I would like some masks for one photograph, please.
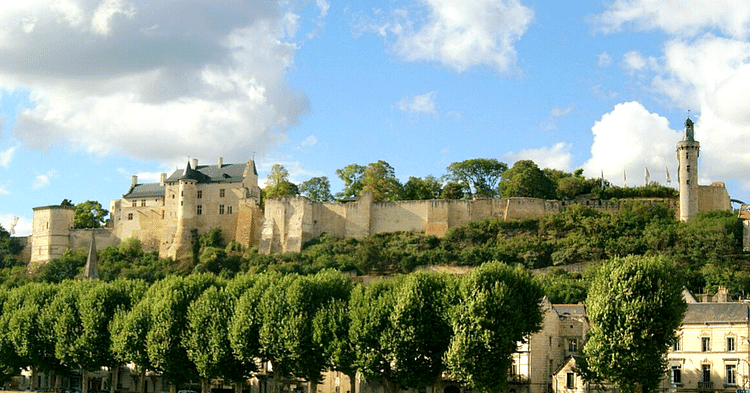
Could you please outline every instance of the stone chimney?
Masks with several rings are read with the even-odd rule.
[[[197,158],[193,158],[192,161],[192,169],[196,169],[198,165],[198,160]]]
[[[133,187],[137,185],[138,176],[136,175],[132,175],[131,180],[131,186]]]
[[[218,166],[220,169],[223,165],[223,157],[218,157]]]
[[[166,182],[166,173],[161,173],[160,178],[160,186],[164,186]]]
[[[716,294],[713,299],[714,302],[727,302],[728,300],[729,295],[728,290],[725,286],[719,286]]]
[[[705,293],[704,293],[702,294],[701,295],[701,301],[702,303],[706,303],[711,302],[711,297],[709,294]]]

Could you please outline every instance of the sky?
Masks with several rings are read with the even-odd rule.
[[[643,186],[647,167],[651,180],[666,185],[667,170],[676,188],[676,144],[684,135],[684,120],[689,116],[695,123],[695,138],[700,142],[699,183],[725,182],[732,198],[750,201],[749,152],[744,142],[750,138],[750,3],[745,0],[631,0],[562,2],[549,0],[310,0],[306,1],[96,0],[0,0],[0,225],[21,237],[31,233],[32,207],[59,204],[63,199],[99,201],[105,207],[128,191],[133,174],[142,182],[154,182],[196,157],[200,164],[241,163],[254,158],[262,181],[273,164],[283,164],[296,184],[316,176],[328,176],[334,193],[344,188],[334,171],[347,165],[387,161],[402,182],[411,177],[442,176],[451,163],[473,158],[495,158],[510,165],[521,159],[532,159],[541,167],[572,171],[583,167],[585,177],[604,177],[615,185]]]

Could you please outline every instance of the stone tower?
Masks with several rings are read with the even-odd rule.
[[[64,251],[70,247],[70,232],[73,227],[75,211],[73,207],[56,205],[49,206],[37,207],[33,209],[33,235],[31,241],[31,255],[29,268],[33,268],[41,264],[53,259],[61,258]]]
[[[679,165],[678,174],[679,181],[680,211],[679,215],[681,221],[686,221],[694,217],[698,212],[698,195],[699,191],[697,171],[698,167],[698,160],[700,144],[694,138],[694,124],[688,116],[685,122],[685,137],[677,145],[677,156]]]

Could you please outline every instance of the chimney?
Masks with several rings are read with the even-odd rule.
[[[193,158],[192,161],[192,169],[196,169],[198,165],[198,160],[197,158]]]
[[[727,302],[728,300],[728,289],[724,286],[719,286],[716,294],[714,297],[714,301],[717,302]]]
[[[160,186],[164,187],[166,180],[166,173],[161,173],[160,180]]]
[[[218,166],[220,169],[223,165],[223,157],[218,157]]]
[[[131,180],[131,187],[133,187],[137,185],[138,176],[136,175],[132,175]]]

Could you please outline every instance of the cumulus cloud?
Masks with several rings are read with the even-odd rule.
[[[598,177],[603,172],[605,178],[617,185],[624,185],[624,174],[628,173],[628,186],[644,185],[645,168],[649,168],[652,180],[666,184],[666,168],[669,168],[671,176],[676,176],[677,163],[675,150],[677,142],[681,139],[681,131],[672,130],[667,119],[655,113],[650,113],[640,102],[624,102],[616,105],[611,112],[605,114],[591,127],[594,138],[591,149],[591,157],[583,166],[587,177]]]
[[[707,30],[718,31],[725,35],[738,38],[747,37],[750,32],[750,3],[744,0],[723,0],[707,2],[702,0],[684,0],[677,2],[670,0],[615,0],[602,15],[597,16],[596,21],[600,29],[606,32],[615,32],[627,27],[632,27],[639,30],[661,30],[671,35],[680,36],[691,36],[702,33]]]
[[[501,73],[509,72],[514,68],[516,60],[515,44],[526,31],[533,19],[533,10],[524,6],[517,0],[480,0],[468,2],[457,0],[420,0],[415,7],[394,9],[384,21],[365,20],[357,25],[358,29],[395,39],[391,47],[396,54],[406,61],[422,61],[435,62],[446,66],[458,72],[464,72],[474,66],[484,66]]]
[[[230,161],[245,160],[249,149],[262,152],[284,140],[289,127],[299,122],[310,106],[306,96],[288,85],[287,74],[294,64],[300,10],[286,2],[232,1],[217,3],[198,0],[173,0],[154,2],[142,0],[63,1],[37,0],[0,3],[0,88],[10,90],[21,88],[28,92],[33,107],[20,113],[14,128],[14,136],[31,148],[45,149],[59,144],[101,155],[117,153],[140,159],[182,162],[185,155],[225,156]],[[315,4],[321,16],[328,12],[327,2],[320,0]]]
[[[507,161],[511,167],[513,162],[526,159],[534,161],[540,168],[551,168],[566,171],[571,171],[572,155],[571,151],[572,145],[564,142],[559,142],[550,147],[543,147],[532,149],[525,149],[518,152],[510,152],[503,155],[503,159]]]
[[[400,111],[412,114],[424,113],[427,114],[437,114],[435,99],[437,92],[435,91],[431,91],[423,94],[403,98],[395,105]]]
[[[8,168],[9,164],[11,161],[18,146],[13,146],[1,151],[0,152],[0,165],[4,168]]]
[[[43,188],[48,185],[53,178],[56,177],[57,173],[55,170],[51,170],[43,174],[39,174],[35,177],[35,181],[31,184],[33,189],[39,189]]]
[[[540,128],[545,131],[557,131],[559,128],[557,124],[557,120],[568,115],[575,109],[575,105],[572,104],[568,106],[563,108],[559,107],[553,107],[550,112],[547,118],[543,120],[540,124]]]
[[[597,56],[597,62],[598,66],[603,67],[609,67],[612,63],[612,59],[610,55],[606,52],[604,52]]]
[[[652,57],[645,57],[636,51],[629,51],[623,55],[623,59],[622,63],[624,68],[631,73],[645,71],[657,68],[658,63],[656,59]]]

